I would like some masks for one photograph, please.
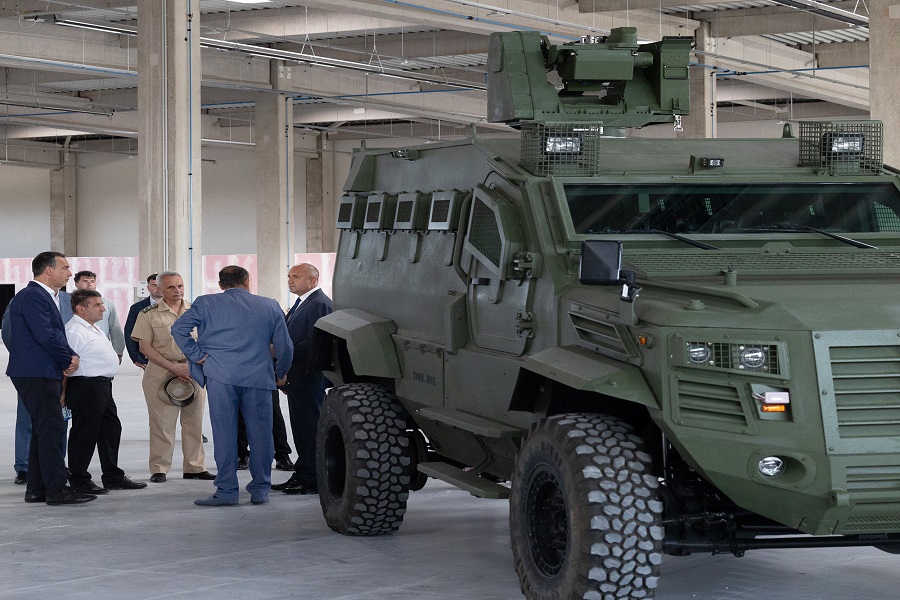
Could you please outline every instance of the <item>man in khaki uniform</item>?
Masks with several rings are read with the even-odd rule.
[[[149,464],[151,476],[150,481],[156,483],[164,482],[172,463],[176,429],[176,422],[180,416],[182,433],[183,475],[184,479],[198,479],[213,480],[215,476],[206,471],[204,465],[205,454],[202,444],[202,425],[205,400],[205,391],[198,386],[194,386],[195,395],[193,401],[185,406],[178,406],[167,400],[162,385],[174,376],[184,383],[191,382],[186,358],[174,341],[170,332],[172,324],[191,304],[184,300],[184,284],[181,276],[171,270],[157,274],[157,282],[162,291],[163,299],[156,304],[146,308],[139,313],[131,335],[139,344],[140,351],[149,361],[143,375],[142,385],[148,409],[150,434],[150,451]]]

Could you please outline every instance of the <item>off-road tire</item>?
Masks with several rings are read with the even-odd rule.
[[[616,418],[589,414],[563,414],[544,419],[533,427],[519,452],[512,481],[510,504],[510,526],[514,559],[523,593],[530,600],[559,600],[582,599],[611,600],[653,598],[662,559],[663,527],[659,524],[663,506],[658,497],[658,479],[652,475],[652,457],[643,451],[641,439],[633,434],[630,426]]]
[[[316,454],[318,491],[325,521],[332,530],[344,535],[374,535],[394,533],[402,522],[408,496],[411,461],[408,450],[409,440],[406,432],[405,411],[391,392],[373,384],[348,384],[332,388],[325,399],[318,424]]]

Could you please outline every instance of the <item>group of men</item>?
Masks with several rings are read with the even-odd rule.
[[[181,420],[184,479],[214,480],[216,493],[195,503],[202,506],[238,505],[239,420],[243,422],[250,453],[243,447],[252,479],[246,488],[253,504],[266,504],[270,488],[294,494],[315,494],[315,433],[327,382],[321,372],[307,373],[314,321],[332,311],[331,302],[318,286],[318,272],[313,265],[301,264],[288,271],[288,286],[299,297],[286,316],[276,301],[250,293],[250,274],[239,266],[226,266],[219,274],[221,293],[197,297],[193,305],[185,299],[182,276],[169,270],[147,278],[149,296],[131,307],[123,334],[111,304],[96,291],[96,273],[76,273],[76,290],[69,296],[64,290],[72,271],[64,254],[44,251],[31,262],[34,280],[12,299],[3,320],[3,340],[11,353],[7,372],[19,395],[21,421],[31,427],[27,469],[17,455],[17,483],[27,482],[25,501],[52,504],[85,503],[112,489],[141,489],[148,484],[131,480],[117,465],[121,430],[111,386],[126,347],[133,363],[144,370],[142,384],[149,415],[151,483],[164,483],[173,460],[176,423]],[[276,450],[278,401],[277,388],[286,391],[298,459],[288,482],[271,485],[272,458],[282,468],[291,463],[285,439]],[[208,396],[218,474],[206,471],[202,431],[203,409]],[[101,466],[103,487],[96,485],[87,471],[96,448]],[[66,470],[66,409],[71,410],[72,426],[68,441],[68,466]],[[21,450],[17,424],[17,453]]]

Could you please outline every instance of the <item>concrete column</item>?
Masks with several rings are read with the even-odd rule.
[[[868,5],[869,9],[870,93],[870,109],[871,119],[884,121],[885,152],[884,163],[900,168],[900,112],[896,108],[896,95],[900,82],[900,72],[896,69],[900,61],[900,0],[870,0]]]
[[[685,131],[678,133],[676,137],[694,139],[715,137],[716,110],[714,96],[714,91],[716,80],[713,69],[693,64],[689,69],[691,90],[690,103],[691,114],[683,118],[682,124]],[[715,41],[709,34],[710,22],[701,22],[699,27],[695,31],[695,49],[708,52],[714,51]],[[696,62],[703,63],[710,62],[705,54],[696,55]]]
[[[331,149],[328,134],[323,132],[321,137],[322,183],[321,223],[322,239],[322,252],[335,252],[337,248],[337,238],[335,226],[336,213],[334,191],[334,155]]]
[[[323,167],[322,138],[326,135],[322,132],[317,143],[318,154],[316,158],[306,158],[306,252],[324,252],[323,247]]]
[[[306,252],[336,252],[335,209],[335,200],[333,191],[334,159],[329,147],[328,135],[323,132],[317,140],[317,157],[307,159],[306,182]]]
[[[257,179],[256,183],[257,273],[257,293],[277,300],[283,304],[288,300],[287,271],[292,264],[293,245],[290,241],[293,188],[293,112],[292,101],[286,97],[270,93],[259,93],[256,99],[256,135]]]
[[[199,13],[196,1],[190,14],[187,0],[138,0],[138,43],[139,181],[139,260],[142,274],[168,269],[178,271],[184,278],[186,295],[191,299],[202,291],[201,209],[200,91],[201,77]]]
[[[66,150],[60,150],[60,168],[50,171],[50,240],[51,250],[63,253],[68,256],[77,256],[77,178],[76,155]]]

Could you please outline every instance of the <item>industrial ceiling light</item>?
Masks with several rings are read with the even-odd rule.
[[[0,106],[11,106],[36,109],[58,111],[72,113],[86,114],[111,118],[114,113],[114,109],[91,109],[41,103],[42,102],[24,101],[0,98]]]
[[[242,4],[255,4],[270,3],[274,0],[228,0],[231,2]]]

